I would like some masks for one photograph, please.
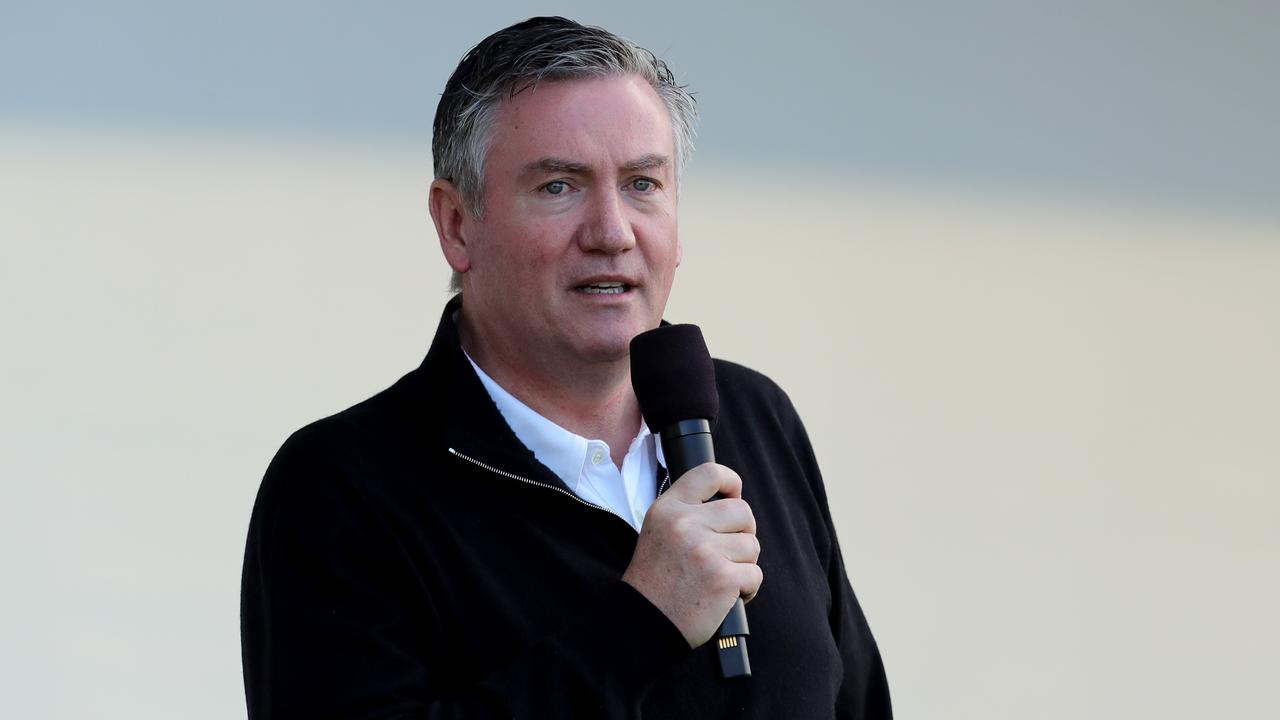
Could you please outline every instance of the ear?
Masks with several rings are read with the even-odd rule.
[[[465,274],[471,267],[465,229],[468,211],[457,188],[449,180],[437,179],[431,183],[429,193],[429,210],[436,228],[441,248],[447,262],[453,271]]]

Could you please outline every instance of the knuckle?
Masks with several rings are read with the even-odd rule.
[[[695,534],[696,527],[694,522],[689,513],[678,512],[672,514],[668,521],[669,531],[672,537],[680,544],[684,544],[692,540]]]
[[[694,545],[689,554],[690,558],[696,567],[704,571],[716,568],[718,558],[718,554],[710,547],[704,544]]]
[[[670,496],[665,495],[654,501],[646,515],[646,521],[645,526],[649,524],[649,519],[660,523],[664,522],[671,514],[672,502]]]
[[[737,526],[743,529],[743,532],[754,533],[756,525],[753,512],[750,506],[746,501],[739,499],[733,499],[727,509],[731,514]]]
[[[756,571],[752,577],[751,581],[746,587],[742,588],[743,591],[744,601],[749,602],[757,596],[762,585],[763,578],[763,574],[757,566]]]
[[[741,483],[741,479],[735,471],[723,465],[716,464],[709,466],[709,470],[712,474],[716,485],[721,494],[733,497],[737,497],[740,493]]]
[[[719,592],[726,592],[739,589],[740,584],[740,579],[734,568],[728,564],[720,564],[711,574],[714,589]]]

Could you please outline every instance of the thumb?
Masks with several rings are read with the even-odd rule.
[[[741,496],[741,480],[737,473],[725,466],[713,463],[704,463],[691,469],[683,475],[677,478],[668,494],[672,494],[681,501],[690,504],[700,504],[718,495],[736,498]]]

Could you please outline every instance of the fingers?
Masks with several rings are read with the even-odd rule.
[[[756,523],[752,509],[747,502],[739,498],[725,498],[706,503],[701,507],[701,513],[707,527],[711,530],[718,533],[747,533],[754,534],[756,530]]]
[[[727,498],[737,498],[741,496],[742,482],[737,473],[727,467],[713,463],[705,463],[691,469],[683,475],[676,479],[668,493],[689,504],[705,502],[717,494]]]
[[[754,515],[748,503],[741,498],[742,482],[737,473],[721,465],[707,463],[690,470],[652,505],[646,516],[635,551],[622,579],[640,591],[678,627],[692,648],[704,643],[719,625],[735,597],[747,601],[756,597],[764,577],[757,563],[761,552]],[[707,502],[718,494],[722,497]]]
[[[755,536],[746,534],[719,535],[713,546],[707,546],[695,554],[696,572],[701,577],[705,578],[717,597],[741,597],[745,599],[754,596],[762,582],[763,574],[756,562],[761,549]]]
[[[667,514],[687,515],[692,527],[702,527],[716,533],[755,533],[757,525],[749,503],[741,499],[742,480],[736,472],[724,466],[708,463],[696,467],[688,472],[651,508],[651,512],[659,509]],[[671,500],[680,501],[675,505],[670,505]],[[719,493],[722,497],[712,500]]]
[[[746,533],[723,534],[717,538],[719,551],[727,559],[736,563],[754,563],[758,560],[761,548],[758,539],[755,535]]]
[[[758,593],[763,581],[763,573],[761,568],[755,564],[741,564],[740,567],[744,576],[744,581],[739,588],[739,595],[745,603],[750,603]]]

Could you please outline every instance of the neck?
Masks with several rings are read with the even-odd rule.
[[[629,357],[607,362],[575,363],[558,361],[538,362],[537,353],[522,353],[513,348],[506,351],[492,343],[469,322],[464,311],[457,322],[462,348],[495,382],[536,412],[558,425],[578,435],[607,442],[613,461],[620,468],[632,440],[640,429],[641,416],[631,383]]]

